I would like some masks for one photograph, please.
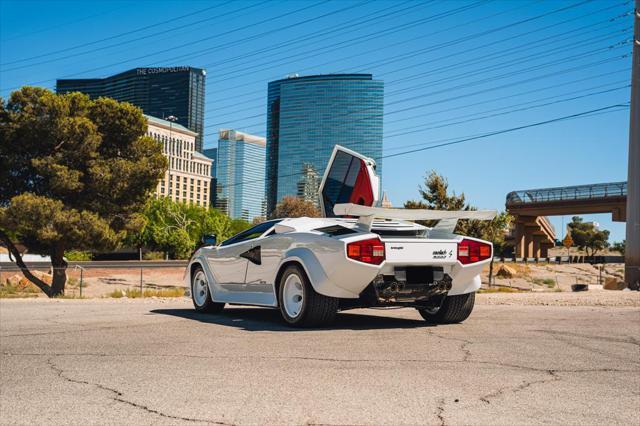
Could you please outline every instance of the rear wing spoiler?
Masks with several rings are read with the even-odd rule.
[[[418,220],[434,220],[439,221],[434,230],[444,233],[453,233],[458,219],[493,220],[497,214],[497,210],[471,210],[451,211],[419,209],[404,209],[372,207],[359,205],[348,203],[336,204],[334,207],[334,213],[339,216],[359,216],[358,223],[369,230],[371,229],[374,219],[389,219],[415,221]]]

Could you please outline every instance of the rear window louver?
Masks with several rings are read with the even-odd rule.
[[[329,226],[321,228],[313,229],[316,231],[322,232],[332,236],[338,236],[356,233],[356,231],[350,229],[339,225],[331,225],[333,226]]]

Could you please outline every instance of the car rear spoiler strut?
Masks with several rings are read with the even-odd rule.
[[[459,219],[493,220],[497,214],[497,210],[471,210],[451,211],[419,209],[404,209],[372,207],[359,205],[348,203],[334,205],[334,213],[339,216],[357,216],[360,225],[370,230],[373,224],[374,219],[389,219],[414,221],[419,220],[434,220],[439,222],[434,229],[439,231],[452,233]]]

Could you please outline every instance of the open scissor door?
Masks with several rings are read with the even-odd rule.
[[[376,205],[379,197],[379,178],[375,172],[375,161],[356,152],[340,146],[336,145],[331,156],[323,177],[320,189],[320,204],[324,217],[335,217],[333,209],[336,204],[350,203],[372,207]]]

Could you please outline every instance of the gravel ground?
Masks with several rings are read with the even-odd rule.
[[[602,290],[600,286],[590,286],[590,290],[585,292],[538,292],[516,293],[486,293],[478,294],[476,300],[476,304],[489,305],[532,305],[555,306],[593,306],[616,307],[640,307],[640,292],[636,291],[616,291]]]

